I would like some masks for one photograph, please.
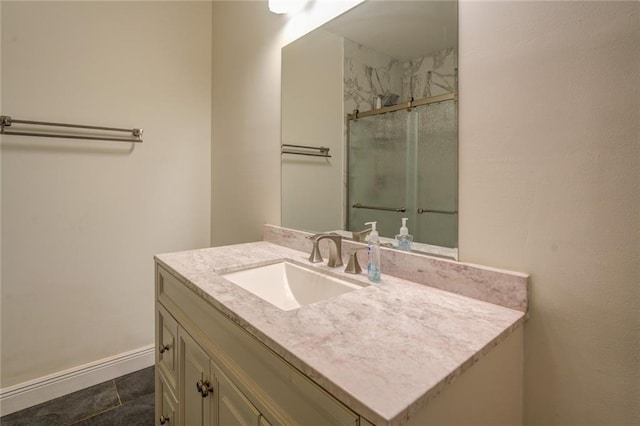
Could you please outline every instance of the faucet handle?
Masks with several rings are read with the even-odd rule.
[[[313,245],[312,250],[310,256],[308,260],[313,263],[319,263],[323,262],[323,259],[320,252],[319,247],[319,242],[317,239],[313,239]],[[309,238],[311,237],[306,237]]]
[[[353,250],[350,254],[348,263],[345,269],[345,273],[357,274],[361,274],[362,270],[357,257],[357,251],[365,250],[369,247],[361,247]]]
[[[355,242],[363,242],[368,234],[371,232],[372,228],[366,228],[366,229],[359,231],[352,231],[352,240]]]
[[[323,259],[319,249],[319,242],[318,238],[324,234],[319,233],[315,234],[304,237],[312,241],[312,250],[310,256],[308,260],[312,263],[319,263],[323,262]]]

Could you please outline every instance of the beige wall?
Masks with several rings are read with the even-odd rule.
[[[640,245],[640,179],[638,175],[640,155],[640,2],[463,2],[460,6],[460,258],[465,261],[531,273],[531,317],[525,327],[525,425],[632,425],[640,420]]]
[[[313,2],[300,14],[293,17],[269,13],[266,1],[215,1],[213,8],[213,83],[212,156],[211,241],[213,246],[261,240],[263,223],[280,224],[280,92],[281,48],[292,41],[362,1],[358,0],[343,0],[335,2]]]
[[[638,59],[638,2],[477,2],[460,2],[460,247],[462,260],[531,273],[532,277],[531,317],[525,328],[525,425],[634,424],[640,416],[639,306],[638,265],[639,242],[638,115]],[[257,5],[216,7],[220,24],[214,31],[214,58],[214,87],[230,78],[236,94],[245,92],[237,87],[261,88],[250,105],[247,98],[232,103],[237,109],[220,116],[213,137],[213,206],[220,201],[230,203],[238,192],[242,212],[221,210],[213,213],[213,243],[238,242],[259,238],[261,223],[279,221],[279,101],[279,48],[275,40],[285,24]],[[236,37],[240,24],[249,30],[234,52],[219,39]],[[227,190],[225,180],[241,173],[239,184]],[[265,156],[240,156],[251,148],[258,148]],[[232,158],[215,158],[223,151],[233,154]],[[234,113],[239,117],[224,123]]]
[[[2,388],[152,344],[154,323],[153,254],[210,245],[211,3],[202,2],[2,2],[2,113],[17,118],[111,126],[144,128],[144,143],[132,147],[129,143],[58,140],[2,136]]]
[[[279,223],[280,219],[280,65],[281,29],[287,17],[269,13],[266,2],[214,2],[213,11],[212,147],[211,239],[213,246],[260,240],[263,223]]]

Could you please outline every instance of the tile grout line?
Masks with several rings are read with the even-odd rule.
[[[93,413],[75,422],[68,425],[69,426],[73,426],[78,425],[92,418],[112,410],[123,406],[118,390],[115,380],[112,380],[114,387],[117,399],[118,399],[118,405],[104,409],[104,410]]]
[[[64,425],[62,426],[76,426],[93,418],[113,410],[115,410],[125,406],[125,404],[121,402],[120,401],[120,405],[108,408],[105,409],[96,413],[92,414],[73,423]],[[132,400],[127,402],[127,404],[131,403],[140,399],[144,397],[146,395],[142,395]]]
[[[119,393],[118,387],[116,382],[115,379],[113,380],[115,391],[116,391],[116,395],[118,399],[119,404],[121,404],[118,406],[122,406],[123,404],[120,396]]]

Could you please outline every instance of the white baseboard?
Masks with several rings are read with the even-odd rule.
[[[58,372],[29,381],[5,388],[0,389],[0,416],[4,416],[12,413],[56,398],[139,370],[153,365],[155,361],[155,345],[150,345],[69,369]]]

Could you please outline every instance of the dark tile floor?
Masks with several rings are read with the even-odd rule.
[[[124,425],[129,426],[149,426],[154,424],[154,366],[108,381],[0,418],[0,426],[58,426],[67,425],[90,426],[99,426],[103,425],[114,426]]]

